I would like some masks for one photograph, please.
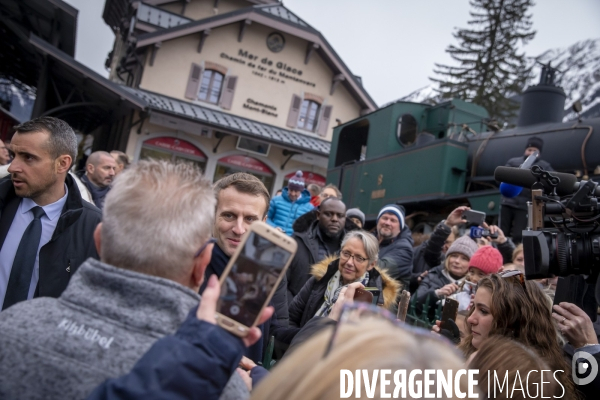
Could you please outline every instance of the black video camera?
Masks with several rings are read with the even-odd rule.
[[[498,167],[495,172],[495,178],[500,181],[532,189],[532,201],[528,204],[529,230],[523,231],[523,241],[526,275],[528,279],[546,278],[555,275],[561,277],[573,275],[585,275],[587,284],[596,284],[596,298],[600,304],[600,283],[597,279],[600,271],[600,211],[598,201],[600,194],[598,183],[591,181],[577,181],[575,175],[545,171],[536,164],[529,169]],[[554,227],[549,229],[543,225],[546,218]]]

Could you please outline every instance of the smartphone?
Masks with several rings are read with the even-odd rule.
[[[355,292],[353,299],[354,301],[359,302],[373,303],[374,296],[373,295],[370,291],[365,290],[366,288],[364,289],[356,289]]]
[[[365,287],[363,290],[370,292],[373,296],[372,303],[373,305],[377,305],[379,302],[379,300],[381,292],[377,287]]]
[[[237,336],[244,337],[248,334],[249,329],[257,325],[263,310],[269,303],[296,252],[297,246],[296,242],[293,238],[262,222],[258,221],[252,224],[244,236],[236,251],[231,258],[220,278],[221,291],[217,306],[217,324]]]
[[[482,226],[485,221],[486,214],[483,212],[472,210],[466,210],[463,214],[463,218],[467,220],[467,225],[472,226]]]
[[[407,290],[403,290],[400,296],[399,304],[398,305],[397,320],[403,321],[403,323],[406,319],[406,317],[410,301],[411,295]]]
[[[440,328],[444,329],[445,322],[449,319],[453,319],[456,322],[458,311],[459,303],[457,300],[450,298],[446,298],[444,306],[442,312],[441,323]]]

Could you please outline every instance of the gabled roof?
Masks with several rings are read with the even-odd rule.
[[[372,111],[377,110],[377,105],[364,88],[359,80],[349,69],[320,32],[315,29],[282,5],[259,5],[245,8],[166,29],[156,31],[138,36],[137,43],[138,48],[170,40],[241,21],[248,20],[271,27],[278,30],[303,39],[320,46],[316,51],[322,58],[335,74],[339,73],[343,75],[345,79],[342,83],[358,101],[362,108]]]
[[[121,88],[136,96],[147,105],[147,108],[186,118],[206,125],[224,132],[254,138],[288,148],[297,149],[301,151],[327,157],[330,151],[330,143],[324,140],[248,119],[240,117],[192,103],[183,101],[159,94],[129,87],[121,86]]]

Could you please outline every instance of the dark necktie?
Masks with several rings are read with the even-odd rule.
[[[44,211],[41,207],[37,206],[31,209],[34,216],[33,221],[29,224],[24,233],[21,240],[13,263],[7,288],[2,308],[3,310],[18,302],[26,300],[28,295],[34,267],[42,232],[42,228],[41,217],[45,215]]]

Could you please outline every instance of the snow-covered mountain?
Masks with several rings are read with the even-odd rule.
[[[548,50],[535,59],[540,62],[545,64],[549,62],[561,72],[558,76],[557,82],[564,90],[567,96],[565,107],[566,111],[565,120],[571,120],[576,118],[576,114],[571,109],[572,104],[579,99],[582,105],[582,118],[600,117],[600,38],[577,42],[568,48]]]
[[[557,68],[560,72],[557,77],[557,84],[563,88],[567,96],[565,103],[565,121],[575,119],[576,115],[571,108],[572,104],[578,100],[582,103],[581,117],[585,119],[600,116],[600,38],[581,41],[567,48],[550,49],[537,57],[531,58],[531,63],[535,63],[530,84],[537,84],[539,80],[540,70],[538,62],[545,64],[550,62],[552,67]],[[415,91],[395,101],[420,102],[434,104],[439,103],[439,96],[435,89],[436,85],[432,84]]]

